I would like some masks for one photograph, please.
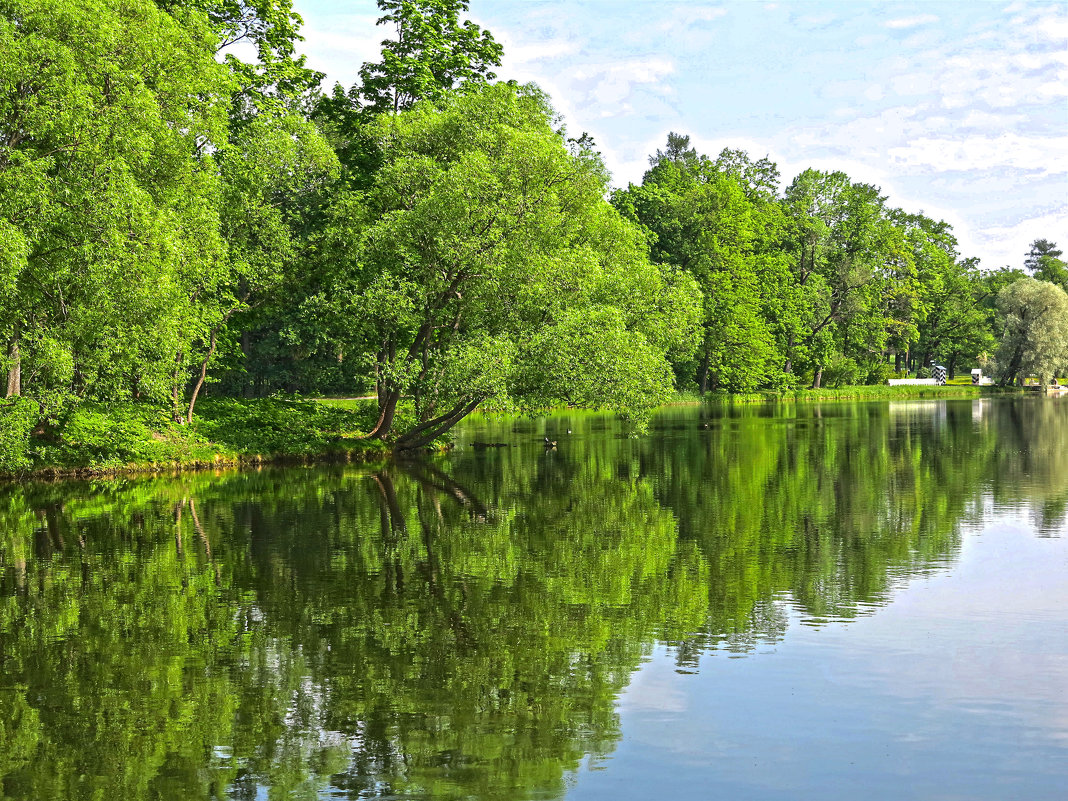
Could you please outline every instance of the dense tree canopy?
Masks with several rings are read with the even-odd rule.
[[[416,421],[399,432],[401,445],[424,445],[482,402],[572,403],[613,407],[637,415],[659,403],[668,387],[666,354],[686,347],[695,293],[687,281],[648,264],[643,238],[603,200],[607,178],[596,154],[568,145],[551,126],[552,113],[538,92],[501,85],[454,97],[439,108],[426,104],[377,121],[371,131],[384,157],[373,187],[361,197],[344,197],[330,209],[320,251],[335,268],[344,267],[337,294],[348,305],[337,312],[349,317],[354,347],[372,357],[381,416],[371,435],[384,438],[394,429],[397,406],[403,394],[414,397]]]
[[[853,182],[842,172],[805,171],[780,191],[778,170],[767,158],[754,161],[745,152],[725,150],[714,160],[695,151],[686,135],[671,133],[665,148],[656,151],[641,185],[614,192],[613,204],[649,231],[653,260],[690,272],[702,292],[703,336],[696,360],[674,362],[680,385],[737,391],[787,386],[802,382],[820,384],[878,383],[894,373],[927,365],[933,358],[945,361],[951,372],[993,349],[996,311],[992,300],[1008,273],[982,273],[974,259],[962,259],[948,224],[888,207],[877,187]]]
[[[998,307],[1004,317],[1005,332],[997,355],[998,368],[1002,383],[1014,381],[1021,383],[1026,377],[1035,376],[1043,386],[1068,367],[1068,294],[1057,285],[1030,278],[1023,278],[1000,290],[997,297]]]

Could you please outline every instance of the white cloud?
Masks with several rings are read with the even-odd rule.
[[[925,14],[916,16],[892,19],[883,23],[884,27],[892,29],[907,29],[934,23],[939,21],[939,17],[931,14]]]
[[[711,21],[726,16],[728,12],[726,8],[720,7],[709,7],[707,8],[697,8],[688,10],[682,14],[683,18],[689,21]]]
[[[834,13],[823,13],[825,14],[810,15],[799,17],[795,20],[801,27],[810,28],[824,28],[839,19]]]
[[[544,61],[557,59],[577,55],[580,51],[582,46],[576,41],[559,39],[531,43],[519,44],[505,43],[505,64],[518,66],[527,66]]]
[[[963,171],[1011,168],[1050,174],[1068,173],[1068,137],[1030,137],[1009,133],[994,137],[969,136],[965,138],[920,137],[909,141],[906,145],[890,148],[887,153],[896,164],[910,168],[922,167],[934,171],[958,170]]]
[[[597,64],[587,64],[576,67],[572,72],[573,78],[580,81],[607,76],[622,76],[628,84],[633,83],[655,83],[665,76],[675,71],[675,66],[672,61],[662,58],[637,58]]]
[[[881,100],[884,96],[884,92],[883,87],[877,84],[871,84],[863,92],[865,98],[871,101],[876,101]]]
[[[1043,238],[1050,239],[1063,245],[1068,243],[1068,204],[1042,214],[1033,216],[1009,225],[986,227],[977,232],[976,239],[979,246],[987,255],[984,267],[1019,266],[1034,239]]]
[[[306,25],[302,30],[305,41],[297,44],[301,53],[306,54],[308,65],[327,74],[326,86],[338,81],[347,87],[357,80],[359,70],[364,62],[377,60],[380,54],[381,41],[387,37],[386,31],[375,25],[377,17],[373,15],[337,14],[321,21],[316,20],[314,25]],[[329,21],[329,28],[321,23]]]
[[[1028,120],[1027,115],[1016,113],[993,113],[977,109],[970,109],[967,113],[957,124],[962,128],[978,128],[985,131],[996,130],[1006,130],[1019,123]]]

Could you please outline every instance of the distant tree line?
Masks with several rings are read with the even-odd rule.
[[[380,410],[370,436],[417,448],[444,432],[480,404],[539,406],[561,403],[611,408],[639,420],[676,387],[704,392],[874,382],[942,360],[952,371],[994,357],[1005,381],[1031,373],[1052,375],[1064,365],[1068,271],[1054,243],[1037,240],[1023,269],[980,270],[975,259],[962,258],[948,224],[890,208],[878,189],[837,172],[804,171],[783,190],[775,164],[729,149],[710,159],[673,133],[640,184],[610,192],[608,172],[590,136],[571,137],[541,90],[495,79],[503,50],[490,33],[464,18],[467,0],[378,0],[388,37],[379,62],[364,64],[356,85],[327,92],[296,51],[301,20],[284,0],[0,0],[0,368],[6,377],[6,413],[35,426],[82,400],[165,402],[176,422],[191,422],[203,391],[249,398],[278,393],[374,393]],[[232,54],[238,43],[256,54],[250,62]]]

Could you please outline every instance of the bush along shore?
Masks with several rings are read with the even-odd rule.
[[[183,425],[173,422],[170,410],[162,405],[130,403],[83,403],[72,406],[38,424],[36,412],[22,408],[33,401],[0,402],[0,478],[36,478],[201,469],[250,464],[380,460],[388,456],[388,444],[361,437],[374,421],[374,406],[366,403],[331,404],[307,400],[266,399],[205,399],[198,405],[196,421]]]
[[[168,409],[162,405],[130,403],[113,404],[85,403],[74,405],[40,424],[26,399],[0,401],[0,479],[45,478],[204,469],[273,463],[372,462],[391,458],[391,442],[366,438],[365,433],[374,426],[377,410],[374,399],[270,399],[203,399],[194,422],[184,425],[174,422]],[[740,394],[712,393],[703,398],[682,392],[668,405],[708,403],[717,404],[984,397],[993,394],[1018,393],[1020,389],[950,384],[946,386],[860,386]]]

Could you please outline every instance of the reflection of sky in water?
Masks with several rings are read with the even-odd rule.
[[[671,798],[1060,799],[1068,776],[1068,536],[1038,537],[1028,523],[1027,509],[999,511],[985,528],[974,526],[965,534],[956,567],[914,579],[873,615],[810,627],[791,609],[791,624],[782,642],[761,645],[745,659],[731,659],[725,652],[705,654],[695,674],[677,672],[671,653],[661,647],[635,676],[620,700],[623,739],[611,757],[580,773],[568,799]]]

